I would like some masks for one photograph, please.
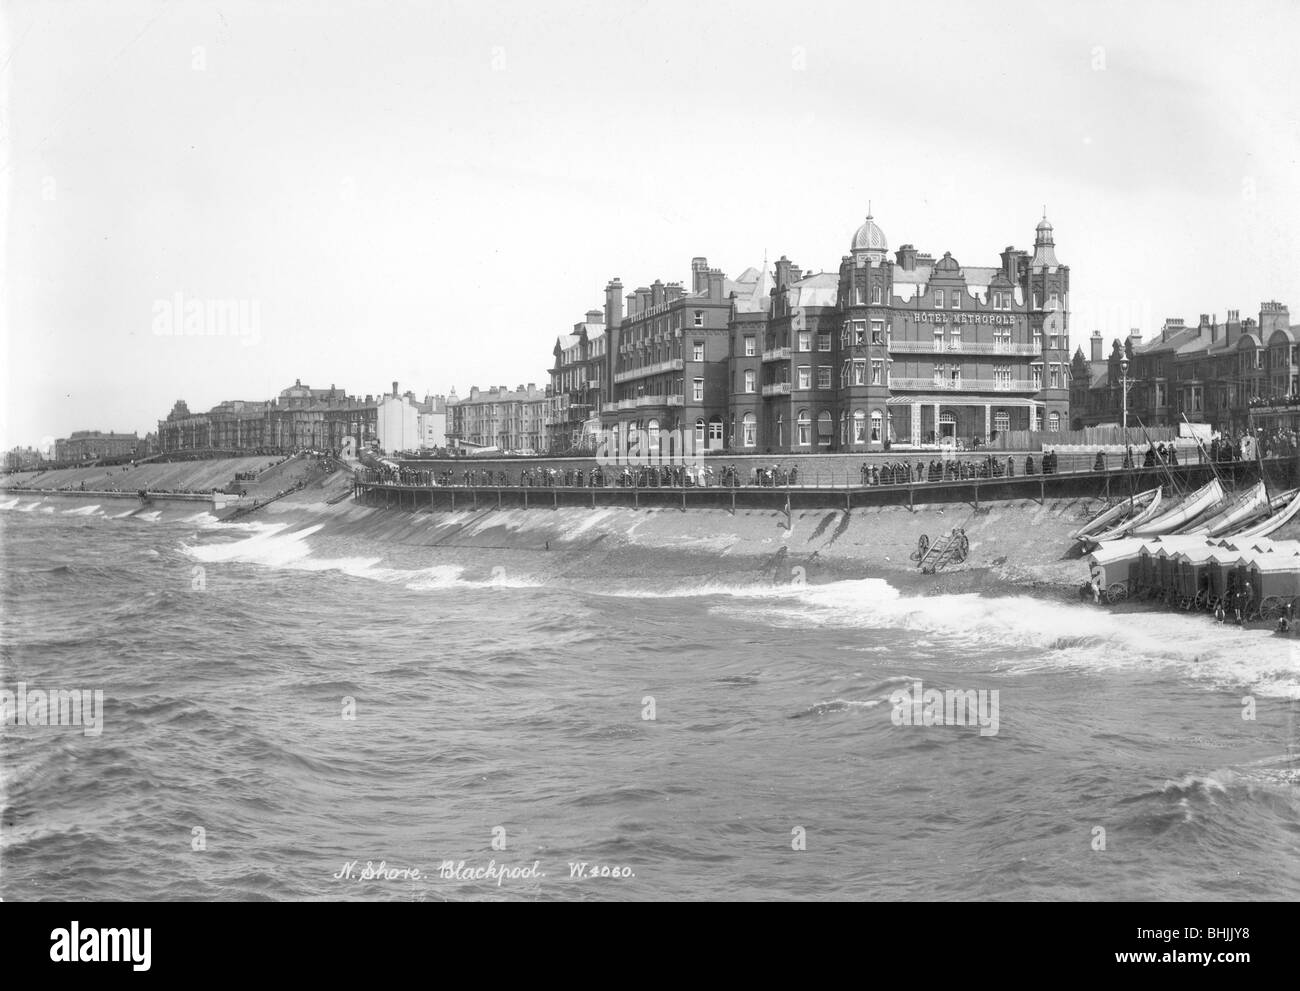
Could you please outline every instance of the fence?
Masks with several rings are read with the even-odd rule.
[[[1052,432],[1021,430],[1002,431],[987,445],[992,449],[1007,451],[1039,451],[1046,448],[1078,446],[1082,447],[1131,446],[1136,450],[1145,450],[1148,444],[1168,443],[1178,438],[1178,427],[1129,427],[1101,426],[1076,430]]]

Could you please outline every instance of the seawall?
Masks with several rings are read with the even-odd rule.
[[[780,584],[878,576],[914,593],[968,591],[1074,596],[1087,573],[1068,534],[1108,504],[1099,491],[982,499],[978,507],[954,493],[918,486],[911,506],[899,499],[850,506],[737,506],[651,506],[563,504],[531,507],[462,502],[455,510],[418,503],[415,509],[369,505],[350,497],[351,475],[337,473],[240,517],[232,541],[259,529],[297,554],[304,547],[315,566],[348,568],[357,560],[407,573],[424,569],[454,573],[460,580],[603,588],[629,594],[671,594],[685,586]],[[970,545],[967,561],[932,576],[922,575],[912,556],[922,535],[935,542],[956,527],[964,529]],[[127,515],[110,503],[95,511],[93,499],[8,493],[3,504],[11,511]],[[190,504],[134,508],[119,504],[136,522],[216,521]],[[1292,523],[1275,536],[1300,539],[1300,523]],[[785,495],[766,489],[766,497]]]

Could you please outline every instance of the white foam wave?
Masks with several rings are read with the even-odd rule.
[[[90,505],[63,511],[63,515],[86,516],[102,515],[99,505]]]
[[[182,550],[194,559],[205,563],[226,562],[248,563],[266,567],[311,572],[337,571],[353,576],[386,583],[401,584],[408,589],[418,591],[452,588],[535,587],[544,584],[539,580],[509,575],[498,569],[486,580],[478,581],[462,579],[463,567],[446,565],[410,570],[380,567],[380,557],[349,557],[335,558],[315,556],[308,539],[322,528],[323,523],[285,533],[286,524],[249,524],[258,528],[249,537],[228,543],[193,545],[182,545]]]
[[[1152,611],[1117,613],[1090,604],[1061,602],[1026,596],[991,597],[972,594],[904,596],[882,579],[869,578],[806,586],[788,586],[786,594],[757,594],[743,588],[728,602],[713,607],[718,612],[782,627],[836,627],[846,629],[907,629],[948,653],[979,652],[985,659],[1000,649],[1005,652],[1000,667],[1019,672],[1067,667],[1094,670],[1150,669],[1154,665],[1173,665],[1190,681],[1217,688],[1245,686],[1264,695],[1300,698],[1300,642],[1279,640],[1268,631],[1216,624],[1211,617]]]

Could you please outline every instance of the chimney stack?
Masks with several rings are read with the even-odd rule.
[[[392,396],[395,397],[399,396],[398,387],[398,381],[394,380],[392,383]]]
[[[710,300],[721,302],[723,299],[723,292],[725,277],[721,269],[709,269],[707,273],[707,286]]]
[[[692,282],[692,294],[700,294],[708,290],[708,266],[706,257],[699,256],[692,258],[691,262]]]
[[[1103,360],[1102,353],[1103,341],[1101,332],[1098,330],[1094,330],[1091,336],[1091,361],[1096,362]]]
[[[616,328],[621,324],[623,311],[622,282],[616,277],[607,284],[605,291],[605,327],[610,328]]]
[[[791,283],[791,270],[792,264],[786,256],[782,255],[775,263],[775,269],[776,287],[778,291],[784,290]]]

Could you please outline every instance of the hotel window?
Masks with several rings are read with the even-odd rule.
[[[798,335],[798,351],[803,352],[807,352],[811,351],[811,336],[810,332],[800,332]]]
[[[747,411],[742,418],[742,443],[744,447],[756,447],[756,420],[753,413]]]
[[[1005,410],[997,410],[993,416],[993,427],[996,432],[1000,434],[1004,433],[1010,429],[1010,419],[1009,412]]]
[[[872,303],[877,305],[881,303],[881,289],[878,285],[872,287],[871,300]]]
[[[947,365],[936,364],[933,370],[933,381],[936,386],[943,386],[945,382],[947,373]]]
[[[995,387],[1000,388],[1011,388],[1012,374],[1010,366],[1006,365],[999,365],[994,368]]]
[[[744,371],[744,393],[755,393],[755,372],[752,368]]]
[[[866,325],[865,321],[854,321],[853,325],[854,335],[854,344],[859,346],[865,344]]]
[[[1036,327],[1033,331],[1032,338],[1032,345],[1035,353],[1042,353],[1042,333],[1041,328]]]
[[[811,366],[799,366],[797,380],[799,389],[804,390],[811,388]]]
[[[694,313],[694,327],[704,327],[704,315],[703,311],[697,310]]]
[[[832,386],[832,370],[831,366],[818,366],[818,389],[830,389]]]
[[[830,333],[819,333],[818,338],[818,351],[829,352],[833,349],[832,348],[831,336]]]
[[[703,400],[704,396],[704,380],[701,378],[695,378],[693,381],[693,400],[699,402]]]
[[[1032,386],[1035,391],[1041,390],[1042,386],[1042,364],[1033,364],[1030,366],[1031,374],[1031,382]]]
[[[1048,432],[1059,432],[1060,426],[1060,414],[1054,411],[1048,415]]]
[[[1006,350],[1010,350],[1011,340],[1011,335],[1009,329],[1004,326],[995,328],[994,333],[994,339],[995,349]]]
[[[1041,308],[1041,298],[1038,291],[1034,291],[1032,294],[1032,309],[1037,310]]]
[[[848,385],[849,377],[850,362],[846,360],[842,363],[840,379],[840,385],[842,389]]]
[[[862,360],[858,360],[853,362],[854,379],[853,384],[859,386],[865,384],[866,363]]]
[[[881,320],[873,320],[871,323],[871,342],[874,344],[884,344],[884,322]]]
[[[704,343],[701,341],[697,341],[693,343],[693,353],[692,360],[696,362],[700,362],[704,361]]]
[[[811,446],[811,420],[807,410],[801,410],[798,415],[797,426],[797,444],[800,446]]]
[[[938,288],[935,292],[935,308],[940,309],[944,307],[945,296],[944,295],[944,290]]]
[[[871,416],[871,431],[870,438],[872,442],[879,442],[881,439],[881,434],[883,423],[883,417],[881,411],[877,409],[872,411]]]
[[[953,289],[951,292],[951,308],[955,310],[961,308],[961,289]]]
[[[942,351],[944,346],[944,330],[942,325],[935,325],[934,330],[934,351]]]
[[[756,352],[755,336],[747,335],[744,339],[744,355],[747,357],[755,356]]]
[[[818,442],[820,446],[830,446],[833,438],[833,417],[829,410],[823,410],[818,417]]]
[[[998,310],[1002,309],[1002,292],[989,292],[989,299],[993,310]]]
[[[709,438],[711,446],[720,447],[723,439],[723,423],[720,417],[713,417],[709,423]]]
[[[1059,349],[1059,336],[1057,332],[1053,331],[1049,336],[1049,348],[1053,350]]]
[[[777,447],[783,446],[784,429],[783,428],[784,424],[783,413],[778,412],[776,419],[776,441]]]
[[[1061,383],[1060,374],[1060,366],[1057,364],[1050,364],[1049,370],[1050,387],[1054,389],[1060,388]]]
[[[845,322],[842,328],[841,339],[841,347],[847,348],[849,344],[849,334],[850,326],[848,322]]]
[[[1052,291],[1049,295],[1049,308],[1056,308],[1059,304],[1059,295],[1057,291]]]
[[[883,376],[883,361],[879,360],[873,360],[871,364],[871,384],[876,385],[881,385]]]
[[[854,411],[853,415],[854,431],[854,444],[864,444],[866,439],[865,426],[866,418],[863,410],[859,409]]]
[[[961,365],[953,365],[950,369],[950,378],[949,383],[951,387],[956,388],[960,386],[961,382]]]
[[[847,413],[841,411],[840,418],[840,445],[845,447],[848,443],[847,436],[848,424]]]
[[[858,284],[855,288],[855,305],[864,305],[866,300],[865,293],[865,287]]]

